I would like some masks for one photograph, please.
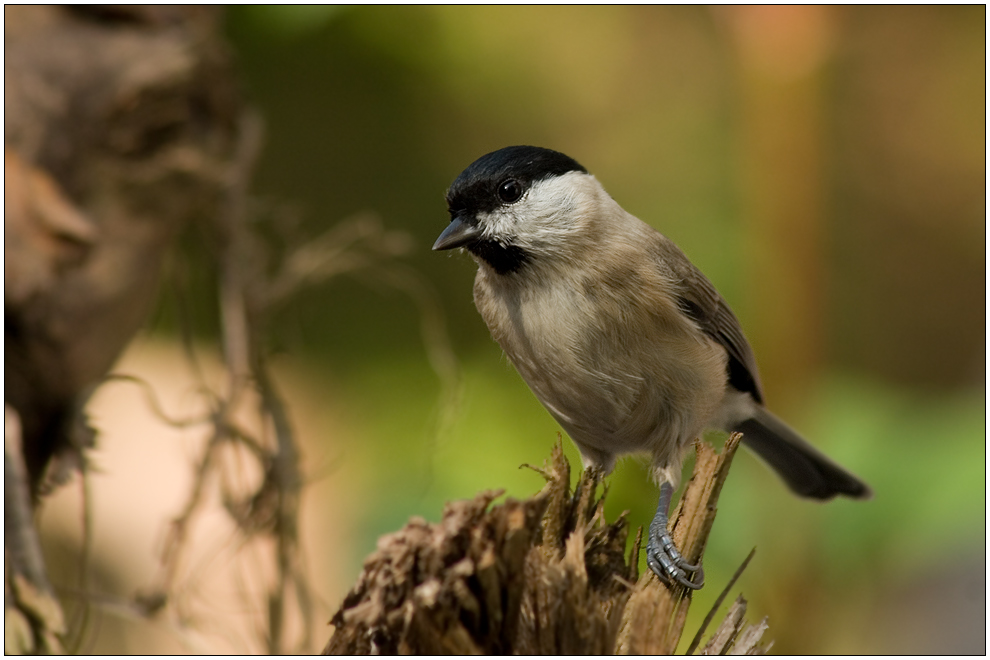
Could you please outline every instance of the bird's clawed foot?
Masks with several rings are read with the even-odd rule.
[[[673,490],[672,484],[662,483],[660,490],[660,498],[655,516],[650,526],[646,552],[648,567],[662,580],[668,584],[677,584],[689,589],[700,589],[704,583],[704,573],[700,564],[691,564],[680,554],[667,530],[669,505]]]

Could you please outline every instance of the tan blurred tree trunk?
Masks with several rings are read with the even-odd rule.
[[[782,6],[738,7],[720,9],[735,49],[736,74],[741,107],[738,171],[742,196],[747,276],[753,284],[752,315],[748,322],[770,399],[781,410],[804,397],[823,360],[823,223],[824,219],[823,142],[823,66],[832,52],[835,17],[833,8],[817,6],[787,7]]]

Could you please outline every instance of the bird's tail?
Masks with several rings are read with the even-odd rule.
[[[793,492],[804,497],[826,500],[839,494],[858,499],[872,498],[872,491],[866,484],[833,462],[807,442],[778,418],[764,408],[759,407],[753,417],[738,424],[734,429],[743,434],[742,441],[777,472]]]

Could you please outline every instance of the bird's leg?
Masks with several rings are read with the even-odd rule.
[[[681,556],[668,532],[668,511],[673,492],[673,485],[665,480],[660,485],[660,494],[656,513],[650,525],[646,553],[648,566],[660,579],[669,584],[675,583],[690,589],[700,589],[704,583],[704,573],[700,565],[690,564]],[[696,582],[692,580],[688,576],[696,572]]]

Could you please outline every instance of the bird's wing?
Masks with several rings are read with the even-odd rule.
[[[705,334],[724,347],[729,357],[727,368],[730,384],[737,390],[750,393],[758,403],[763,403],[762,389],[754,354],[742,331],[740,324],[728,305],[708,279],[695,267],[678,247],[666,238],[661,243],[662,257],[661,262],[668,264],[673,277],[680,285],[677,295],[677,302],[682,311],[696,322]]]

